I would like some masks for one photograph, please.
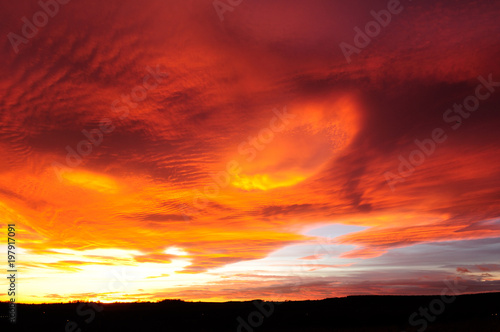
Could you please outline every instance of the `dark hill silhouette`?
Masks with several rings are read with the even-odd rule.
[[[424,331],[423,315],[414,317],[414,327],[409,322],[410,316],[421,308],[435,307],[429,313],[431,319],[426,319],[426,331],[453,332],[457,331],[500,332],[500,293],[459,295],[441,308],[439,304],[441,296],[353,296],[313,301],[293,301],[281,303],[256,301],[216,303],[198,302],[185,302],[178,300],[167,300],[156,303],[124,303],[102,304],[88,303],[42,304],[35,305],[21,304],[17,306],[18,320],[15,325],[11,325],[5,316],[8,311],[8,303],[1,303],[0,331],[81,331],[174,331],[202,331],[279,332],[302,331],[321,332],[326,331],[345,332],[378,331],[397,332]],[[440,312],[436,316],[431,312]]]

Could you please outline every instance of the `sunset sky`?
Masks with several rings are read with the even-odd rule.
[[[166,298],[200,301],[315,299],[362,294],[440,294],[450,280],[464,293],[500,291],[500,2],[490,1],[242,0],[59,1],[4,1],[0,1],[1,60],[0,101],[0,223],[3,234],[2,253],[7,253],[7,224],[16,223],[18,282],[18,301],[32,303],[80,300],[121,301],[154,301]],[[6,281],[0,292],[2,301],[8,300]]]

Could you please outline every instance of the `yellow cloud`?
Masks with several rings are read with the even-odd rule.
[[[232,185],[238,188],[243,189],[248,191],[253,190],[263,190],[263,191],[281,187],[287,187],[292,186],[304,180],[305,178],[304,176],[294,175],[283,176],[280,178],[266,174],[261,174],[249,175],[241,174],[233,177]]]
[[[119,191],[119,187],[115,180],[110,177],[85,171],[70,171],[62,173],[62,177],[70,183],[70,184],[82,187],[86,189],[94,190],[103,193],[107,193],[114,194]]]

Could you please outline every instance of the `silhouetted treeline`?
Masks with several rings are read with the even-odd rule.
[[[17,324],[11,325],[8,320],[8,303],[1,303],[0,331],[70,331],[74,332],[93,331],[166,331],[170,332],[185,331],[194,332],[198,331],[277,332],[309,331],[314,332],[333,331],[337,332],[360,331],[374,331],[401,332],[426,331],[430,332],[465,331],[496,332],[500,331],[500,293],[458,296],[448,303],[439,304],[441,296],[354,296],[314,301],[293,301],[281,303],[256,301],[217,303],[193,302],[184,302],[180,300],[166,300],[156,303],[123,303],[105,304],[84,302],[61,304],[17,305]]]

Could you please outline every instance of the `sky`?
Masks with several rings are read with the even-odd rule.
[[[364,294],[440,294],[446,288],[458,293],[500,292],[500,42],[500,2],[471,1],[249,0],[117,1],[0,1],[1,70],[0,83],[0,223],[5,240],[0,246],[7,253],[7,224],[15,224],[17,283],[17,301],[26,303],[92,301],[154,301],[172,297],[188,301],[277,300],[319,299]],[[6,282],[0,300],[8,300]]]

